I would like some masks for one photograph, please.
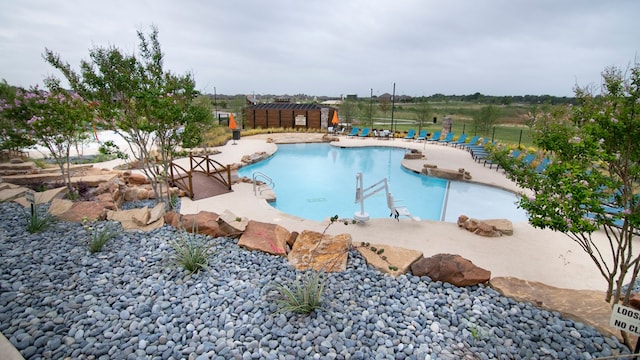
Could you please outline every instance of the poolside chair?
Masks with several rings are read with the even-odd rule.
[[[546,169],[549,163],[550,163],[550,159],[545,157],[540,162],[536,167],[535,170],[535,172],[539,174],[543,173]]]
[[[403,138],[409,140],[413,140],[415,136],[415,131],[414,129],[410,129],[408,132],[408,134]]]
[[[464,144],[466,140],[467,136],[468,135],[463,133],[458,139],[459,140],[453,141],[447,144],[447,147],[450,143],[452,146],[456,146],[459,144]]]
[[[349,137],[353,137],[357,135],[359,131],[359,128],[357,127],[353,127],[350,133],[346,135]]]
[[[527,166],[531,166],[530,165],[535,158],[535,154],[527,154],[522,160],[522,165],[523,167]]]
[[[496,166],[496,171],[498,171],[500,167],[499,164],[493,162],[493,160],[489,158],[487,158],[484,163],[483,166],[484,166],[487,164],[489,164],[491,169],[494,163]],[[520,155],[520,150],[512,150],[508,156],[515,159],[519,157]]]
[[[470,149],[472,157],[475,161],[479,162],[488,158],[491,152],[491,148],[492,148],[497,145],[497,141],[492,141],[491,143],[487,143],[485,142],[483,146]]]
[[[453,140],[454,134],[453,132],[449,132],[444,139],[438,141],[438,143],[442,144],[446,144],[451,142]]]
[[[360,138],[364,138],[369,136],[370,128],[366,127],[367,128],[363,128],[363,129],[359,136]]]
[[[440,140],[441,132],[439,131],[435,131],[430,138],[427,138],[426,141],[431,142],[435,141],[439,141]]]
[[[474,145],[477,143],[480,138],[480,137],[476,135],[471,138],[469,142],[459,142],[455,144],[456,147],[463,148],[467,149],[467,146]]]
[[[420,131],[417,138],[416,137],[415,141],[422,141],[426,140],[427,134],[428,134],[426,129],[422,129],[424,130],[420,130]]]
[[[416,217],[411,214],[406,206],[400,206],[396,205],[392,193],[387,192],[387,204],[391,212],[389,217],[393,217],[399,221],[399,216],[406,216],[416,221],[420,221],[420,218]]]

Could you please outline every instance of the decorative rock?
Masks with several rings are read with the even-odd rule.
[[[504,235],[509,235],[509,236],[513,235],[513,224],[510,220],[506,219],[486,219],[482,221],[492,226],[497,230]]]
[[[357,246],[356,249],[365,259],[368,264],[380,271],[386,273],[396,276],[407,273],[414,262],[423,258],[423,253],[417,250],[413,250],[387,245],[371,244],[368,246]],[[391,270],[388,266],[394,266],[399,270]],[[384,252],[379,253],[380,249]],[[372,250],[376,248],[376,252]]]
[[[166,213],[165,212],[164,219],[165,223],[173,227],[180,227],[182,215],[174,211],[170,211]]]
[[[245,231],[249,220],[245,217],[239,217],[234,214],[228,210],[226,210],[218,217],[217,221],[220,227],[225,233],[230,234],[240,234]]]
[[[609,324],[611,312],[611,306],[605,300],[605,291],[563,289],[551,286],[543,283],[510,277],[497,277],[490,280],[490,286],[505,296],[520,302],[527,302],[551,311],[557,311],[567,317],[594,327],[605,336],[615,337],[620,335],[619,330],[604,324]]]
[[[345,271],[348,257],[348,253],[352,240],[350,234],[341,234],[332,236],[312,231],[304,230],[297,238],[291,251],[288,256],[288,260],[293,267],[299,270],[305,270],[311,268],[317,270],[323,270],[329,272],[336,272]]]
[[[470,218],[465,215],[460,215],[457,221],[458,226],[478,235],[488,237],[497,237],[502,236],[503,233],[500,231],[491,223],[487,221]],[[499,225],[511,236],[513,232],[512,224],[507,220],[492,220],[493,223],[497,223]]]
[[[129,174],[127,177],[123,172],[123,177],[127,185],[141,185],[148,184],[150,183],[148,179],[145,175],[138,173],[131,173],[129,170]]]
[[[149,212],[149,217],[146,223],[146,225],[153,223],[159,220],[164,217],[165,211],[165,204],[162,202],[158,202]]]
[[[295,231],[292,231],[287,241],[287,245],[288,245],[290,249],[292,249],[298,236],[299,236],[299,233]]]
[[[290,237],[290,232],[282,226],[274,224],[271,224],[249,220],[245,230],[239,240],[238,245],[251,250],[259,250],[270,254],[282,256],[287,256],[286,246],[288,238]]]
[[[164,223],[164,218],[162,217],[157,221],[150,224],[146,224],[146,218],[148,221],[149,209],[145,207],[141,209],[135,209],[119,211],[108,211],[106,216],[107,220],[119,221],[121,223],[124,230],[138,230],[147,231],[161,227]]]
[[[149,199],[151,194],[149,190],[141,187],[127,187],[125,191],[124,192],[124,200],[127,201],[144,200]]]
[[[100,220],[105,220],[108,211],[115,210],[115,205],[113,202],[93,201],[80,201],[72,202],[68,200],[58,199],[53,199],[52,205],[49,209],[49,213],[64,221],[80,222],[86,217],[89,221]],[[53,204],[59,201],[64,203],[54,208]],[[58,213],[57,212],[67,207],[70,202],[71,206],[65,211]]]
[[[407,153],[404,154],[404,159],[421,159],[423,156],[422,152],[416,149],[411,149],[411,151]]]
[[[224,236],[226,235],[219,226],[217,221],[219,217],[217,213],[205,211],[201,211],[197,214],[190,214],[181,216],[179,220],[179,227],[189,232],[197,233],[207,235],[214,237]]]
[[[455,170],[446,169],[432,168],[431,167],[427,168],[423,168],[423,172],[430,176],[452,180],[464,180],[464,173],[461,173]]]
[[[415,262],[411,265],[411,269],[414,276],[427,276],[436,281],[447,282],[456,286],[471,286],[484,283],[490,280],[490,271],[478,267],[468,260],[459,255],[447,254],[438,254],[431,257],[422,259]]]
[[[145,206],[146,207],[127,210],[127,212],[131,215],[130,217],[131,219],[136,225],[141,226],[146,226],[148,223],[149,218],[150,220],[150,213],[149,209]]]

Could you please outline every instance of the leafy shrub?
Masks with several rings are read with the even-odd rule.
[[[322,299],[324,288],[324,279],[321,272],[312,271],[305,274],[304,278],[299,278],[289,285],[275,283],[274,288],[279,296],[275,301],[282,313],[291,312],[301,314],[309,314],[320,307],[322,303]]]

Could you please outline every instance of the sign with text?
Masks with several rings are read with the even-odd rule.
[[[35,204],[35,193],[32,191],[26,191],[25,194],[25,198],[27,202],[31,204]]]
[[[295,118],[295,125],[298,126],[305,126],[306,124],[306,116],[304,115],[296,115]]]
[[[610,326],[632,333],[636,335],[640,336],[640,311],[634,309],[629,307],[623,306],[619,304],[615,304],[611,315],[610,322]]]

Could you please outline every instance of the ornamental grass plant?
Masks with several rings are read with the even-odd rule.
[[[170,243],[175,252],[172,259],[175,264],[187,270],[190,274],[197,273],[202,270],[208,269],[208,260],[213,252],[213,245],[210,244],[206,236],[199,235],[195,232],[189,233],[182,229],[178,238]]]
[[[25,216],[27,221],[27,231],[32,234],[41,232],[47,229],[51,225],[55,222],[55,218],[45,213],[40,214],[37,206],[34,206],[31,211],[25,212]]]
[[[280,312],[284,313],[291,312],[306,315],[321,307],[325,282],[325,278],[324,273],[310,270],[289,284],[285,284],[277,283],[273,285],[278,294],[278,298],[275,300]]]

